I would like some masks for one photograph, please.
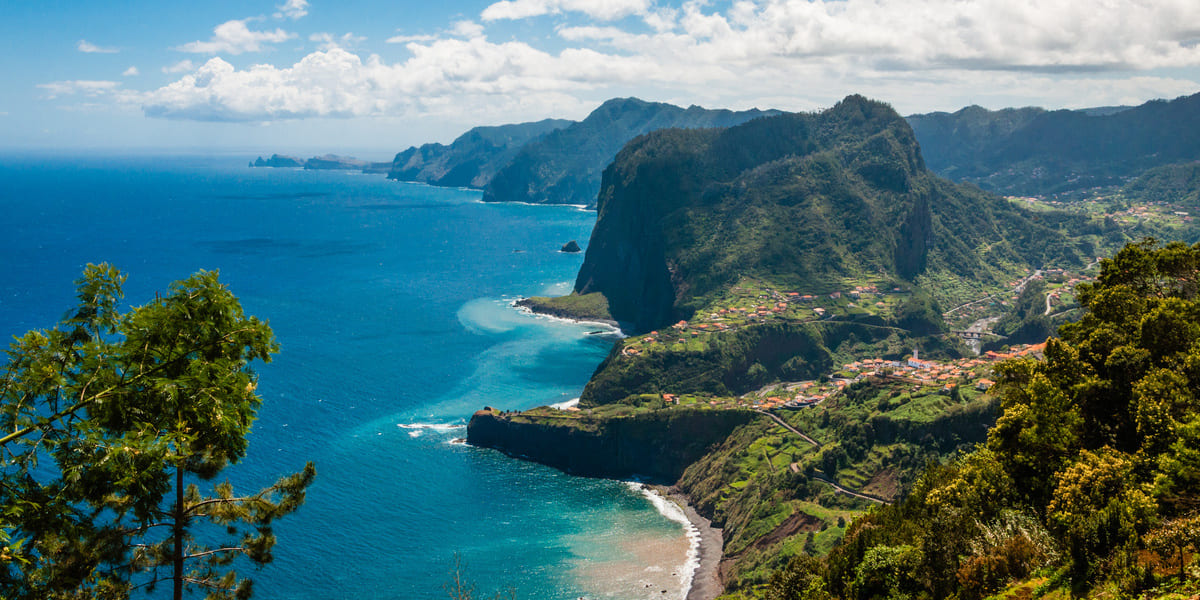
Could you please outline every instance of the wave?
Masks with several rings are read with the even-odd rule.
[[[633,491],[640,494],[648,500],[663,517],[681,524],[685,531],[689,546],[684,563],[679,570],[679,579],[682,592],[681,598],[686,598],[690,591],[696,572],[700,565],[700,556],[701,534],[699,530],[690,520],[682,508],[673,501],[661,495],[646,485],[636,481],[630,481],[625,484]]]
[[[587,334],[595,334],[612,335],[622,338],[627,337],[620,328],[614,325],[610,322],[598,321],[592,321],[560,317],[535,312],[527,307],[521,306],[517,306],[517,299],[512,302],[508,305],[520,313],[538,319],[543,319],[562,324],[583,325],[600,331],[587,332]]]
[[[440,433],[447,433],[459,429],[466,428],[465,424],[458,423],[442,424],[414,423],[405,424],[401,423],[396,426],[408,430],[409,437],[420,437],[424,431],[432,431]]]
[[[580,399],[577,397],[570,400],[554,404],[550,404],[549,407],[560,410],[565,410],[569,408],[576,407],[578,406]]]

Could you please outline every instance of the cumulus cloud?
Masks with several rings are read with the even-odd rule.
[[[1200,64],[1200,2],[1176,0],[1148,3],[1137,0],[1113,0],[1103,3],[1082,3],[1066,0],[818,0],[771,0],[735,3],[725,13],[705,12],[702,3],[688,2],[674,18],[673,26],[650,39],[660,50],[692,48],[714,59],[759,61],[798,60],[838,61],[846,65],[898,71],[947,68],[1041,71],[1085,71],[1191,65]]]
[[[96,97],[111,93],[120,86],[120,82],[97,80],[65,80],[36,85],[45,92],[45,97],[49,99],[78,94],[90,97]]]
[[[140,72],[136,66],[131,66],[125,70],[122,75],[126,77],[139,76]]]
[[[309,40],[314,42],[318,42],[318,48],[324,51],[331,50],[337,48],[350,49],[354,48],[366,40],[366,37],[361,36],[357,36],[349,32],[340,36],[335,36],[329,33],[323,32],[310,35]]]
[[[163,73],[171,74],[191,71],[195,70],[196,66],[191,60],[185,59],[164,67],[161,69]]]
[[[110,54],[119,52],[119,49],[111,47],[104,47],[98,46],[85,40],[80,40],[77,44],[77,48],[80,52],[89,53],[106,53]]]
[[[295,33],[290,33],[278,28],[273,31],[251,31],[246,24],[249,19],[243,20],[231,20],[221,24],[214,28],[213,37],[208,41],[196,41],[174,48],[183,52],[207,54],[226,53],[236,55],[249,52],[259,52],[265,49],[265,44],[279,43],[296,37]]]
[[[293,20],[297,20],[307,15],[308,0],[287,0],[284,4],[276,7],[279,11],[274,14],[274,17],[279,19],[286,18]]]
[[[486,7],[480,16],[484,21],[522,19],[550,14],[558,14],[566,12],[578,12],[593,18],[608,21],[645,13],[650,9],[650,0],[501,0]]]
[[[577,109],[581,103],[568,92],[645,74],[640,66],[586,50],[569,50],[554,56],[518,42],[493,44],[480,37],[471,40],[445,39],[426,45],[410,44],[411,59],[390,66],[374,55],[365,60],[340,48],[310,54],[287,69],[262,64],[241,70],[216,57],[179,80],[142,96],[142,107],[148,116],[209,121],[262,121],[311,117],[345,117],[391,115],[527,114],[536,117],[565,104]]]
[[[461,20],[456,22],[450,32],[451,34],[459,37],[472,38],[477,38],[484,35],[484,29],[480,24],[467,20]]]
[[[1138,0],[1115,0],[1088,6],[1069,0],[747,0],[717,5],[692,0],[677,8],[661,8],[646,2],[613,2],[609,13],[584,0],[515,0],[493,4],[480,16],[485,22],[511,15],[573,11],[593,17],[591,22],[564,24],[555,31],[567,49],[549,51],[521,42],[491,43],[479,22],[459,21],[437,35],[397,35],[387,41],[404,44],[411,58],[390,65],[375,55],[363,58],[347,50],[358,38],[319,33],[310,38],[322,47],[291,66],[255,65],[241,70],[214,58],[171,84],[141,95],[141,103],[147,115],[179,119],[254,121],[315,117],[451,115],[506,121],[557,114],[579,116],[580,109],[608,96],[636,94],[669,101],[741,108],[753,106],[805,110],[828,106],[848,93],[862,93],[893,102],[902,111],[958,108],[972,102],[994,107],[1011,105],[1078,106],[1131,103],[1195,92],[1200,83],[1163,69],[1200,66],[1200,27],[1200,2],[1177,0],[1143,3]],[[614,15],[637,13],[641,23],[611,20]]]

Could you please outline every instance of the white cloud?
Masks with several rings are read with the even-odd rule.
[[[287,18],[293,20],[297,20],[307,15],[308,0],[287,0],[283,5],[277,6],[279,12],[275,13],[274,17],[278,19]]]
[[[469,38],[477,38],[482,37],[484,33],[484,29],[480,24],[467,20],[463,20],[455,22],[451,32],[454,36]]]
[[[486,21],[510,19],[522,19],[550,14],[558,14],[566,12],[578,12],[600,20],[610,21],[633,15],[645,14],[650,9],[650,0],[502,0],[487,6],[481,14],[481,18]]]
[[[89,53],[105,53],[110,54],[119,52],[119,49],[110,47],[104,47],[98,46],[85,40],[80,40],[77,44],[77,48],[80,52]]]
[[[290,33],[278,28],[273,31],[251,31],[246,24],[249,19],[244,20],[230,20],[215,27],[212,39],[208,41],[196,41],[174,48],[183,52],[212,54],[227,53],[236,55],[247,52],[258,52],[264,50],[264,44],[279,43],[296,37],[295,33]]]
[[[319,42],[319,50],[326,51],[336,48],[349,49],[353,49],[366,40],[366,37],[361,36],[357,36],[349,32],[340,36],[335,36],[329,33],[323,32],[310,35],[309,40],[315,42]]]
[[[517,42],[494,44],[480,38],[470,40],[444,39],[428,45],[410,44],[411,59],[390,66],[374,55],[365,60],[342,49],[311,53],[288,69],[258,64],[242,71],[216,57],[178,81],[141,96],[143,109],[148,116],[209,121],[259,121],[314,117],[346,117],[392,115],[488,115],[541,118],[548,114],[560,114],[567,105],[576,115],[585,103],[569,93],[626,77],[635,78],[644,73],[637,65],[585,50],[569,50],[554,56]]]
[[[137,76],[141,73],[136,66],[131,66],[125,70],[121,75],[127,77]]]
[[[120,86],[120,82],[96,80],[65,80],[36,85],[39,88],[45,90],[46,98],[53,99],[63,96],[79,94],[90,97],[96,97],[113,92]]]
[[[522,42],[490,43],[478,22],[460,21],[438,35],[397,35],[387,41],[404,44],[411,58],[389,65],[377,56],[360,57],[344,49],[357,38],[320,33],[311,38],[323,47],[290,66],[256,65],[240,70],[216,58],[168,85],[140,96],[147,115],[176,119],[254,121],[316,117],[467,115],[480,122],[511,122],[527,117],[576,116],[606,97],[631,94],[685,104],[808,110],[830,105],[851,92],[890,101],[903,112],[958,108],[973,102],[996,108],[1009,105],[1084,106],[1129,103],[1196,92],[1200,85],[1178,69],[1200,66],[1200,32],[1200,4],[1190,0],[1162,0],[1152,5],[1133,0],[1112,0],[1089,7],[1065,0],[740,0],[719,8],[694,0],[672,10],[638,3],[642,24],[631,27],[597,16],[591,21],[555,30],[567,49],[550,52]],[[583,10],[565,0],[513,0],[505,9]]]
[[[161,69],[163,73],[171,74],[192,71],[196,69],[196,65],[190,60],[185,59],[168,66],[164,67]]]
[[[420,34],[416,35],[398,35],[387,38],[386,42],[391,44],[417,42],[426,42],[436,40],[437,36],[429,34]]]

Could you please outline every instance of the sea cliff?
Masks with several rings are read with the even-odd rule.
[[[640,412],[626,416],[593,417],[586,411],[561,411],[554,409],[537,409],[520,413],[508,413],[487,409],[475,412],[468,425],[468,444],[497,449],[509,454],[551,466],[577,475],[620,478],[641,477],[667,484],[675,483],[686,468],[724,440],[737,427],[764,416],[749,410],[713,410],[677,408]]]

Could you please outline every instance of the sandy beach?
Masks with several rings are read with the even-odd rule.
[[[681,508],[689,521],[700,534],[698,563],[686,600],[715,600],[724,590],[719,578],[719,569],[723,551],[723,543],[722,530],[713,526],[710,520],[698,514],[689,502],[689,498],[676,487],[655,487],[658,491]]]

